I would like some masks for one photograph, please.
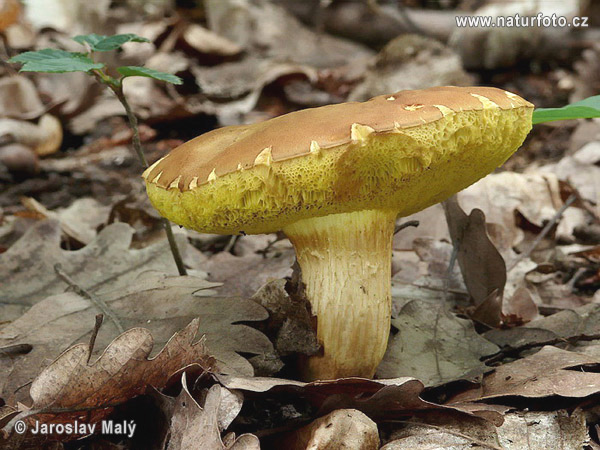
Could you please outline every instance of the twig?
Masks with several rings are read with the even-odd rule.
[[[141,142],[139,134],[138,123],[137,118],[131,108],[123,91],[123,84],[120,82],[118,86],[109,85],[119,100],[124,106],[128,119],[130,125],[133,130],[133,142],[134,148],[139,158],[143,165],[144,169],[148,168],[148,164],[141,146]],[[180,276],[185,276],[187,273],[178,247],[173,234],[170,222],[166,218],[162,218],[162,223],[166,233],[170,248]]]
[[[135,151],[144,169],[148,168],[148,163],[142,148],[139,133],[138,121],[136,116],[133,112],[123,91],[123,85],[121,80],[115,80],[109,77],[99,70],[93,70],[92,73],[99,82],[106,85],[111,89],[125,109],[129,124],[133,132],[133,136],[132,140]],[[166,219],[162,217],[161,221],[166,233],[168,241],[179,275],[183,276],[188,275],[172,231],[170,222]]]
[[[88,364],[90,360],[92,353],[94,349],[96,339],[104,318],[103,314],[97,314],[95,317],[95,322],[94,329],[93,329],[88,348],[89,350],[87,361]]]
[[[32,345],[28,344],[15,344],[17,345],[12,345],[0,347],[0,356],[11,356],[25,354],[29,353],[33,349]]]
[[[522,253],[515,259],[511,263],[507,269],[507,273],[508,272],[515,268],[518,263],[525,258],[530,256],[531,254],[561,217],[567,208],[577,199],[576,195],[571,194],[562,206],[556,213],[548,223],[547,223],[528,249]]]
[[[589,341],[600,340],[600,334],[584,335],[571,336],[567,338],[559,337],[544,341],[527,343],[517,347],[513,347],[509,345],[503,347],[499,352],[482,360],[486,364],[492,364],[500,361],[506,357],[517,356],[524,351],[548,345],[567,344],[572,345],[580,341]]]
[[[67,284],[79,295],[89,300],[107,316],[115,325],[119,333],[124,333],[124,328],[112,311],[108,307],[105,302],[94,296],[88,291],[81,287],[68,275],[63,271],[60,264],[55,264],[54,269],[59,278],[60,278]]]
[[[419,222],[418,220],[411,220],[400,224],[395,227],[394,231],[394,235],[396,234],[400,231],[408,227],[418,227],[420,223]]]
[[[239,235],[232,235],[229,240],[225,247],[223,249],[224,252],[231,252],[231,251],[241,236]]]
[[[458,253],[458,242],[452,244],[453,246],[452,251],[450,259],[443,283],[443,297],[444,301],[447,301],[448,297],[449,288],[450,282],[456,261]]]
[[[460,432],[439,426],[427,423],[402,420],[391,419],[387,420],[384,419],[385,422],[401,423],[409,425],[413,425],[420,426],[433,429],[460,437],[473,443],[490,449],[497,450],[503,450],[502,448],[485,442],[467,435]]]

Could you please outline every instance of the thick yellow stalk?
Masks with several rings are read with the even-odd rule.
[[[317,336],[323,347],[323,354],[309,358],[308,363],[303,367],[305,379],[328,379],[351,376],[372,377],[385,352],[389,335],[391,306],[390,289],[392,241],[396,212],[388,210],[364,210],[358,212],[335,214],[322,217],[302,220],[288,226],[283,230],[294,245],[298,261],[302,271],[302,280],[306,287],[306,294],[311,303],[312,313],[317,316]]]

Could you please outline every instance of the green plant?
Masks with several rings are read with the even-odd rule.
[[[562,120],[586,118],[595,118],[600,117],[600,95],[596,95],[560,108],[538,108],[534,110],[533,117],[533,124]]]
[[[129,77],[136,76],[147,77],[174,84],[182,84],[182,79],[174,75],[139,66],[124,66],[115,68],[120,75],[117,79],[106,72],[106,67],[104,63],[93,61],[94,52],[102,52],[118,50],[127,42],[150,42],[146,39],[134,34],[121,34],[110,36],[104,36],[96,34],[75,36],[74,40],[87,48],[87,52],[71,52],[58,49],[44,49],[37,51],[31,51],[20,54],[10,59],[11,62],[24,64],[19,71],[54,73],[84,72],[93,76],[100,82],[112,90],[125,109],[129,123],[133,131],[133,145],[139,159],[145,169],[149,166],[141,146],[137,118],[131,108],[123,91],[123,80]],[[168,220],[162,219],[172,253],[180,275],[185,275],[186,271]]]

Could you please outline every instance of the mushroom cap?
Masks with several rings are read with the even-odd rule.
[[[161,214],[176,223],[201,232],[229,234],[247,233],[252,234],[274,232],[301,219],[366,209],[389,209],[406,216],[439,202],[470,185],[492,171],[517,150],[530,130],[533,105],[516,95],[496,88],[478,87],[437,87],[375,97],[366,102],[345,103],[298,111],[255,124],[225,127],[204,134],[178,147],[147,169],[143,174],[151,202]]]

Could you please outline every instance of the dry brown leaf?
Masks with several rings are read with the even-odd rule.
[[[19,143],[27,146],[34,150],[38,155],[43,156],[54,153],[59,149],[62,143],[63,135],[62,126],[59,120],[55,117],[49,114],[44,114],[36,124],[27,121],[12,119],[0,119],[0,140],[4,143],[10,142]]]
[[[379,437],[377,425],[368,417],[359,411],[352,409],[340,409],[318,419],[303,427],[288,434],[279,441],[278,445],[287,450],[303,450],[307,449],[316,450],[335,450],[339,449],[358,450],[377,450],[379,446]]]
[[[117,405],[143,393],[150,387],[161,389],[172,375],[182,368],[193,363],[208,370],[214,362],[208,355],[203,340],[195,342],[199,320],[194,320],[186,328],[174,335],[154,358],[149,359],[154,343],[151,333],[143,328],[133,328],[120,335],[112,341],[96,361],[89,363],[90,353],[89,345],[79,343],[65,351],[36,378],[31,385],[30,392],[33,402],[30,408],[20,406],[20,413],[12,419],[2,430],[9,440],[21,438],[11,430],[16,420],[23,420],[31,427],[38,421],[42,423],[72,423],[76,420],[83,423],[96,423],[110,414]],[[34,435],[23,435],[35,441],[41,437]],[[70,435],[72,440],[77,435]],[[42,436],[44,440],[49,436]]]
[[[502,347],[521,348],[555,340],[562,340],[567,341],[575,339],[579,336],[592,336],[600,334],[600,304],[593,303],[577,308],[563,311],[532,321],[521,327],[503,330],[491,330],[484,334],[486,338]]]
[[[387,94],[403,90],[423,89],[433,86],[444,86],[448,85],[467,86],[473,83],[472,77],[463,70],[459,55],[435,39],[414,34],[402,35],[390,41],[371,62],[362,82],[353,89],[348,98],[351,101],[365,101],[375,96]]]
[[[129,248],[134,231],[130,226],[123,223],[115,223],[103,229],[93,241],[85,247],[76,251],[65,251],[60,248],[61,227],[57,221],[42,221],[31,228],[5,252],[0,255],[0,280],[10,280],[10,289],[0,289],[0,314],[5,321],[16,319],[31,306],[50,295],[63,292],[67,286],[56,274],[53,268],[55,264],[60,264],[65,272],[91,292],[128,286],[142,272],[150,270],[170,271],[174,274],[177,273],[166,239],[144,248],[137,250]],[[182,234],[176,234],[176,238],[185,258],[188,242]]]
[[[213,67],[195,66],[191,70],[195,77],[196,83],[202,92],[202,96],[188,102],[187,109],[195,113],[200,112],[217,115],[223,125],[239,124],[240,120],[239,116],[253,110],[257,103],[264,87],[282,77],[299,76],[306,78],[312,82],[316,81],[317,73],[313,68],[292,62],[285,61],[281,62],[273,60],[249,56],[241,61],[237,62],[224,63]]]
[[[435,412],[431,412],[405,422],[392,431],[389,437],[390,441],[380,450],[437,450],[441,449],[448,450],[491,449],[498,449],[497,428],[492,424],[477,417],[459,417],[447,414],[443,415]]]
[[[201,53],[228,56],[239,54],[242,50],[240,46],[228,39],[220,36],[217,34],[197,24],[189,24],[186,28],[182,36],[185,42],[193,48]]]
[[[580,353],[563,350],[550,346],[545,346],[538,352],[525,358],[497,367],[494,372],[484,376],[481,386],[463,392],[453,397],[449,403],[464,401],[474,401],[511,396],[517,396],[534,398],[556,396],[571,398],[580,398],[589,396],[600,392],[600,374],[596,372],[587,372],[585,366],[599,367],[600,359]]]
[[[209,27],[213,32],[234,42],[245,49],[279,61],[288,61],[316,68],[330,68],[345,65],[370,56],[372,52],[365,47],[346,40],[315,32],[303,25],[280,6],[268,1],[230,0],[207,0],[205,5]]]
[[[505,423],[497,431],[499,441],[503,449],[510,450],[526,450],[553,449],[578,450],[586,447],[590,442],[585,414],[582,410],[577,409],[571,413],[562,409],[557,411],[545,412],[530,411],[507,414],[505,418]]]
[[[288,248],[280,253],[264,257],[258,254],[250,254],[240,257],[235,256],[227,252],[220,252],[211,257],[203,267],[209,275],[210,280],[223,283],[223,286],[218,290],[221,295],[232,295],[244,297],[251,297],[259,289],[270,280],[279,279],[292,275],[291,267],[295,259],[294,249]]]
[[[242,406],[241,399],[219,385],[214,385],[208,390],[202,407],[197,403],[188,390],[185,373],[182,378],[182,384],[183,388],[179,396],[175,400],[175,405],[171,420],[170,433],[167,450],[260,450],[260,443],[256,436],[249,434],[241,435],[229,445],[225,445],[221,437],[221,433],[237,415]],[[230,420],[223,422],[219,419],[229,407]]]
[[[540,52],[565,39],[571,28],[554,26],[550,27],[541,26],[515,27],[476,26],[472,27],[455,27],[449,41],[451,45],[461,56],[465,67],[471,69],[494,69],[513,66],[521,60],[529,60],[535,56],[536,52]],[[576,15],[581,13],[581,2],[577,0],[567,0],[559,2],[539,2],[535,0],[522,0],[517,2],[490,2],[474,11],[473,14],[491,17],[495,19],[500,16],[505,18],[517,16],[526,17],[532,17],[538,14],[549,17],[553,15],[560,17],[566,17],[569,21]]]
[[[101,203],[92,198],[83,198],[75,200],[69,207],[54,211],[49,210],[36,200],[30,197],[23,197],[21,201],[25,207],[34,212],[40,213],[47,218],[59,221],[62,231],[68,236],[83,244],[89,244],[97,235],[96,229],[107,222],[111,207],[102,205]]]
[[[576,410],[570,415],[565,409],[552,412],[518,412],[506,414],[503,425],[495,428],[487,422],[472,418],[456,418],[451,416],[429,415],[412,421],[392,433],[391,441],[380,450],[437,450],[442,448],[446,450],[467,450],[475,448],[509,450],[530,450],[553,449],[578,450],[584,447],[589,441],[584,412]]]
[[[392,325],[399,330],[389,341],[387,351],[377,370],[377,376],[384,378],[408,376],[417,378],[427,386],[436,385],[460,379],[477,377],[490,369],[481,362],[480,358],[498,352],[498,347],[477,334],[471,321],[459,318],[445,310],[442,304],[435,306],[418,301],[411,301],[402,307],[397,317],[392,319]]]
[[[0,117],[24,120],[40,117],[45,111],[45,107],[40,99],[36,88],[32,81],[21,75],[15,75],[0,78]]]
[[[501,255],[487,235],[485,214],[479,209],[475,209],[467,216],[458,203],[456,197],[451,197],[444,204],[449,229],[453,244],[457,250],[456,258],[460,267],[466,287],[478,308],[473,314],[478,320],[491,326],[498,326],[501,322],[503,290],[507,279],[505,262]]]
[[[274,378],[256,377],[251,378],[217,375],[221,384],[229,389],[237,389],[265,397],[270,396],[293,395],[305,399],[317,410],[319,415],[324,415],[339,409],[357,409],[375,421],[383,419],[395,419],[409,416],[415,413],[430,410],[439,410],[446,412],[483,418],[499,426],[502,422],[502,410],[492,405],[478,405],[474,408],[472,403],[457,403],[453,405],[439,405],[423,400],[420,396],[424,389],[423,383],[413,378],[403,378],[371,380],[360,378],[346,378],[308,383]]]
[[[119,286],[95,295],[97,299],[105,303],[125,329],[141,325],[151,331],[157,345],[165,343],[177,331],[196,318],[199,325],[199,332],[206,335],[206,343],[210,352],[217,360],[216,364],[223,372],[253,375],[252,366],[236,352],[243,352],[249,355],[267,355],[273,357],[273,346],[261,332],[236,322],[264,320],[267,316],[266,311],[254,302],[244,299],[210,297],[216,284],[194,277],[169,276],[159,273],[148,272],[129,282],[129,286]],[[12,358],[0,358],[0,393],[7,399],[11,397],[18,387],[30,382],[52,359],[69,346],[77,342],[89,342],[95,315],[102,312],[88,300],[70,291],[49,297],[36,304],[21,317],[0,329],[0,347],[25,343],[34,346],[30,353]],[[96,349],[104,348],[118,332],[115,324],[106,317],[104,323],[96,339]],[[18,392],[18,399],[24,401],[28,391],[23,389]]]
[[[265,308],[269,313],[269,318],[266,324],[267,333],[272,339],[279,355],[284,356],[293,353],[300,353],[306,355],[315,355],[320,348],[310,314],[308,300],[291,296],[286,289],[286,280],[280,279],[268,283],[261,287],[251,299]]]
[[[588,143],[572,155],[564,157],[557,163],[541,167],[539,170],[546,173],[552,173],[561,180],[567,181],[586,199],[592,202],[592,209],[595,213],[596,217],[600,217],[600,168],[598,164],[600,161],[600,141],[594,141]],[[580,224],[575,223],[573,227]]]

